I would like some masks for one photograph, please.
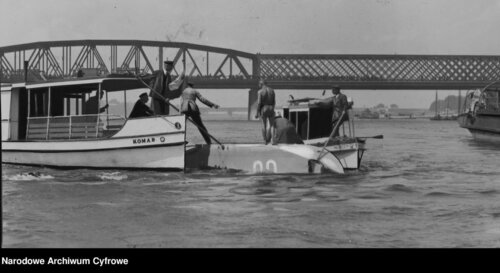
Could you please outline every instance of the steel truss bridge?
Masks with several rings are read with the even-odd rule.
[[[267,79],[269,85],[276,89],[324,89],[336,84],[345,89],[465,89],[481,87],[500,79],[500,56],[490,55],[337,55],[279,54],[255,54],[229,49],[185,43],[135,40],[76,40],[41,42],[0,47],[1,82],[24,82],[24,67],[26,61],[29,81],[43,81],[76,77],[82,71],[84,77],[124,73],[148,73],[162,68],[163,60],[169,59],[174,62],[174,74],[179,74],[183,69],[198,88],[229,89],[255,89],[259,78]]]

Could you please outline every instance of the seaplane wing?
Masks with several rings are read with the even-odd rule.
[[[251,174],[258,173],[318,173],[326,171],[344,174],[344,170],[341,163],[336,157],[329,153],[318,160],[321,148],[308,145],[298,144],[285,144],[275,145],[253,144],[224,144],[224,148],[218,145],[195,145],[186,147],[186,169],[209,169],[211,168],[236,170]]]

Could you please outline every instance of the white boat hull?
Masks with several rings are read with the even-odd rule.
[[[184,142],[173,145],[155,146],[136,148],[120,148],[108,150],[67,151],[57,152],[23,151],[4,151],[2,154],[4,163],[48,166],[59,167],[77,167],[100,168],[137,168],[160,169],[177,169],[182,170],[184,167]]]
[[[353,143],[344,143],[337,145],[329,145],[324,148],[338,158],[345,170],[346,169],[359,169],[360,165],[361,158],[363,154],[365,149],[363,144],[358,142]],[[318,139],[314,139],[303,141],[307,144],[315,146],[322,147],[327,139],[328,138],[320,138]]]
[[[70,140],[30,141],[2,141],[2,162],[5,163],[62,167],[116,168],[177,169],[184,169],[185,131],[185,116],[172,116],[170,117],[157,117],[129,120],[118,133],[108,138]]]
[[[468,129],[472,136],[475,140],[480,141],[498,143],[500,142],[500,116],[496,115],[480,115],[474,116],[466,114],[461,114],[458,119],[460,127]]]

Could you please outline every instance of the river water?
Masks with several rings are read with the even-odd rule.
[[[401,247],[419,248],[426,247],[500,247],[500,145],[474,142],[467,130],[460,128],[455,121],[414,120],[357,120],[355,124],[357,136],[370,136],[384,134],[384,139],[368,139],[366,152],[360,170],[343,175],[328,174],[316,175],[245,175],[220,171],[199,171],[190,173],[116,170],[60,170],[48,168],[2,165],[3,247],[15,248],[38,247],[114,248],[227,247],[236,248],[259,247],[265,248],[284,247],[372,248]],[[260,141],[260,123],[256,121],[226,121],[214,120],[205,122],[210,132],[222,142],[242,143]],[[201,143],[202,139],[195,127],[189,126],[188,141]]]

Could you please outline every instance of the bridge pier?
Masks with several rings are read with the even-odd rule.
[[[249,90],[248,109],[248,120],[255,120],[255,117],[257,105],[257,98],[258,90],[256,89],[251,89]]]

